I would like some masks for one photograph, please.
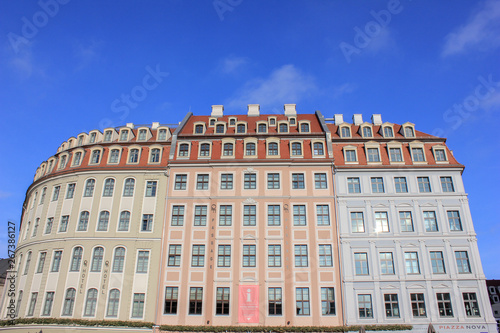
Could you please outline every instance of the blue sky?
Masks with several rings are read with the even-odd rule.
[[[342,112],[346,120],[361,112],[367,121],[373,113],[381,113],[384,121],[396,123],[413,122],[418,130],[445,137],[458,160],[466,166],[464,177],[486,277],[500,279],[500,221],[498,213],[500,180],[498,127],[500,123],[500,1],[402,1],[239,0],[97,1],[58,0],[24,1],[0,1],[0,109],[3,143],[0,148],[0,223],[6,231],[0,231],[0,242],[5,244],[8,220],[19,222],[24,195],[39,164],[55,153],[60,143],[83,131],[133,122],[137,124],[176,123],[190,110],[197,115],[209,114],[211,105],[224,104],[226,113],[246,113],[246,104],[259,103],[263,113],[282,112],[284,103],[296,103],[299,112],[310,113],[320,109],[327,118]],[[7,251],[5,245],[0,247],[0,256],[5,258]]]

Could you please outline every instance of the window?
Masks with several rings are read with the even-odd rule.
[[[270,126],[271,125],[275,125],[276,123],[276,119],[274,118],[270,118],[269,121]]]
[[[127,231],[129,230],[130,216],[130,212],[128,211],[122,211],[120,214],[119,224],[118,227],[118,231]]]
[[[60,251],[54,251],[54,255],[52,263],[51,272],[59,272],[61,260],[62,260],[62,251],[58,250]]]
[[[327,205],[317,205],[316,208],[317,218],[317,222],[318,226],[321,225],[330,225],[329,212],[329,206]]]
[[[294,247],[295,263],[295,267],[308,267],[308,256],[307,245],[295,245]]]
[[[256,245],[243,245],[243,262],[242,266],[245,267],[255,267],[256,265]]]
[[[165,292],[164,315],[165,314],[176,314],[177,312],[178,296],[178,287],[166,287]]]
[[[65,215],[61,217],[61,219],[58,232],[66,232],[67,230],[68,223],[69,219],[69,216],[67,215]]]
[[[296,314],[299,316],[303,316],[310,315],[310,305],[309,292],[309,288],[296,288]]]
[[[196,205],[195,208],[194,225],[197,226],[204,226],[206,225],[207,217],[207,206]]]
[[[204,143],[200,145],[200,156],[202,156],[206,157],[210,156],[210,144],[206,143]]]
[[[152,163],[156,163],[160,162],[160,149],[156,148],[155,148],[151,150],[150,162]]]
[[[125,197],[132,197],[134,192],[135,183],[135,179],[131,178],[127,178],[125,181],[123,195]]]
[[[139,150],[137,149],[131,149],[129,155],[129,163],[137,163],[139,158]]]
[[[436,295],[439,312],[440,317],[453,317],[453,313],[451,300],[450,293],[437,293]]]
[[[371,180],[372,189],[372,193],[384,193],[384,187],[383,178],[381,177],[372,177]]]
[[[468,317],[479,317],[480,315],[479,307],[477,299],[476,293],[470,292],[465,292],[464,294],[463,292],[463,297],[465,310]]]
[[[279,131],[280,133],[284,133],[288,132],[288,125],[284,123],[280,123],[282,124],[279,124]]]
[[[149,255],[149,251],[138,251],[137,265],[136,269],[136,273],[147,273],[148,271]],[[169,256],[169,263],[170,261],[170,254]]]
[[[184,223],[184,206],[176,205],[174,205],[172,209],[171,225],[174,226],[182,226]]]
[[[100,272],[101,270],[104,252],[104,249],[101,247],[96,247],[93,252],[91,267],[90,271],[93,272]]]
[[[258,124],[258,132],[261,133],[265,133],[267,132],[267,128],[266,124],[260,123],[262,124]]]
[[[367,152],[368,162],[380,162],[380,159],[379,152],[378,148],[367,148]]]
[[[256,154],[256,147],[255,143],[247,143],[246,146],[246,155],[249,156],[255,156]]]
[[[423,193],[430,192],[431,192],[431,188],[429,178],[427,177],[417,177],[418,182],[419,192]]]
[[[418,274],[420,273],[418,260],[418,256],[417,252],[405,252],[405,257],[406,273],[409,274]]]
[[[66,194],[66,199],[72,199],[74,197],[74,193],[76,184],[74,183],[70,183],[69,185],[68,183]]]
[[[41,252],[39,258],[37,269],[36,273],[42,273],[43,271],[45,261],[46,257],[46,252]]]
[[[27,316],[33,316],[36,305],[37,298],[38,294],[38,292],[33,292],[31,295],[31,297],[28,311]]]
[[[167,134],[167,130],[165,129],[160,129],[158,132],[158,140],[166,140]]]
[[[85,190],[84,193],[84,197],[92,197],[95,185],[95,180],[93,179],[88,179],[86,182]]]
[[[393,256],[392,252],[381,252],[379,254],[381,270],[381,274],[386,275],[391,275],[395,273],[394,270]]]
[[[141,231],[152,231],[153,221],[153,215],[151,214],[143,214],[142,222],[141,227]]]
[[[112,137],[112,131],[107,131],[105,132],[104,141],[107,142],[111,141]]]
[[[233,174],[221,174],[221,183],[220,188],[223,189],[233,189]]]
[[[231,226],[232,224],[232,206],[230,205],[221,205],[219,209],[219,225],[222,226]]]
[[[197,185],[196,189],[199,190],[208,190],[209,186],[209,175],[207,174],[200,174],[198,175],[197,176]]]
[[[223,124],[220,124],[216,125],[216,133],[224,133],[225,126]]]
[[[282,288],[276,287],[271,287],[269,288],[268,289],[268,314],[271,315],[282,315]]]
[[[355,269],[356,276],[357,275],[367,275],[369,274],[367,257],[367,253],[354,253]]]
[[[115,180],[111,178],[107,178],[105,181],[105,183],[103,193],[103,197],[110,197],[113,195]]]
[[[404,136],[407,137],[414,137],[414,132],[412,127],[404,127]]]
[[[471,273],[471,270],[467,251],[455,251],[455,255],[457,264],[458,273]]]
[[[267,188],[270,189],[279,189],[280,187],[280,177],[279,173],[269,173],[267,176]]]
[[[268,267],[281,267],[281,245],[268,245]]]
[[[88,290],[87,295],[85,306],[84,316],[95,316],[95,311],[96,309],[98,292],[97,289],[93,288]]]
[[[143,293],[134,293],[133,300],[132,313],[132,317],[135,318],[142,318],[143,316],[145,300],[145,294]]]
[[[361,193],[360,181],[359,178],[347,178],[348,188],[348,192],[351,193]]]
[[[444,149],[435,149],[434,152],[435,156],[435,160],[439,162],[440,161],[446,161],[446,155]]]
[[[398,301],[398,295],[396,294],[386,294],[384,295],[385,307],[386,317],[389,318],[398,318],[400,317]]]
[[[387,232],[391,231],[389,229],[388,216],[387,212],[375,212],[376,232]]]
[[[78,227],[77,231],[86,231],[87,229],[89,218],[89,212],[87,211],[82,211],[80,215],[79,224],[78,222]]]
[[[189,144],[183,143],[185,144],[180,144],[179,149],[179,156],[185,157],[189,155]]]
[[[300,127],[300,131],[303,133],[308,133],[310,131],[309,126],[309,124],[307,123],[301,123]]]
[[[341,137],[346,138],[351,136],[350,133],[350,129],[347,127],[342,127],[341,130]]]
[[[358,295],[358,309],[359,317],[362,318],[373,318],[372,300],[370,294],[362,294]]]
[[[306,224],[306,206],[304,205],[293,205],[293,222],[295,226],[305,226]]]
[[[243,225],[246,226],[255,226],[256,224],[256,206],[254,205],[244,205],[243,221]]]
[[[39,202],[40,205],[44,203],[44,201],[46,193],[47,188],[45,188],[47,187],[43,188],[40,200],[40,204]]]
[[[192,255],[191,266],[194,267],[204,267],[205,251],[205,245],[193,245],[192,250]]]
[[[109,162],[110,163],[117,163],[119,162],[120,150],[118,149],[112,149],[110,153]]]
[[[121,273],[123,272],[125,257],[125,248],[121,247],[117,247],[114,252],[114,256],[112,268],[112,272],[117,273]]]
[[[401,229],[401,231],[406,232],[413,232],[414,230],[411,212],[407,211],[403,211],[399,212],[399,217]]]
[[[326,189],[327,187],[327,178],[326,173],[316,173],[315,176],[315,188],[318,189]]]
[[[344,150],[345,160],[347,162],[355,162],[357,161],[356,150],[346,150],[348,149]]]
[[[169,247],[168,262],[168,266],[180,267],[181,257],[181,245],[170,245]]]
[[[281,222],[280,221],[280,205],[268,205],[268,226],[279,226]]]
[[[430,254],[432,270],[434,274],[443,274],[445,273],[445,269],[443,257],[443,253],[440,251],[431,251]]]
[[[335,297],[334,288],[332,287],[322,287],[321,290],[321,299],[322,315],[334,315],[336,314],[335,303]]]
[[[140,129],[142,130],[139,130],[138,140],[144,140],[146,139],[146,135],[147,131],[144,129]]]
[[[313,144],[313,152],[315,156],[325,155],[324,154],[324,152],[323,143],[317,142]]]
[[[412,153],[413,161],[416,162],[423,162],[425,161],[423,149],[421,148],[413,148],[411,149]]]
[[[443,192],[454,192],[454,188],[453,184],[452,177],[440,177],[442,188]]]
[[[405,177],[395,177],[394,179],[395,183],[395,187],[396,193],[407,193],[408,191],[406,179]]]
[[[218,248],[218,267],[230,267],[231,263],[231,245],[219,245]]]
[[[300,143],[295,142],[293,143],[292,144],[292,156],[301,156],[302,154],[302,144]]]
[[[199,124],[195,126],[195,134],[202,134],[204,130],[204,126],[200,124]]]
[[[434,211],[425,211],[423,212],[425,228],[427,232],[437,232],[438,230],[436,215]]]
[[[81,161],[82,153],[80,152],[76,152],[74,156],[73,164],[74,166],[79,165]]]
[[[66,167],[67,157],[66,155],[63,155],[61,158],[60,164],[59,168],[62,169],[64,169]]]
[[[302,173],[293,173],[292,176],[292,188],[295,189],[304,189],[305,187],[304,178],[304,174]]]
[[[60,187],[61,186],[55,186],[53,192],[52,201],[57,201],[59,197]]]
[[[176,175],[175,182],[175,190],[186,190],[187,179],[187,175],[185,174],[179,174],[181,175]]]
[[[120,291],[117,289],[111,289],[109,293],[107,310],[106,312],[106,316],[109,317],[117,317],[118,313],[120,295]]]
[[[393,131],[391,127],[385,127],[383,128],[384,136],[384,137],[388,137],[389,138],[394,136],[393,133]]]
[[[99,215],[99,221],[97,225],[97,231],[108,231],[109,216],[109,212],[105,210],[103,210]]]
[[[50,234],[52,229],[53,223],[53,218],[51,217],[52,218],[48,218],[47,221],[45,231],[44,233],[46,234]]]
[[[233,156],[233,144],[231,143],[225,143],[223,147],[223,155],[226,156]]]
[[[246,131],[245,125],[243,124],[238,124],[237,127],[237,133],[245,133]]]
[[[32,237],[35,237],[37,233],[37,231],[39,224],[40,218],[36,218],[33,230]]]
[[[272,142],[268,144],[268,155],[272,155],[277,156],[279,151],[278,150],[278,144],[273,142]]]
[[[322,267],[333,267],[332,250],[332,249],[331,245],[326,244],[328,245],[319,245],[319,266]]]
[[[190,289],[189,304],[189,314],[202,314],[202,308],[203,292],[203,288],[199,287],[191,287]]]
[[[410,298],[411,302],[413,317],[426,317],[426,313],[424,295],[423,293],[412,293],[414,294],[410,294]]]
[[[148,197],[155,197],[156,195],[157,185],[157,181],[147,181],[146,184],[146,191],[145,196]]]
[[[363,213],[361,212],[352,212],[350,213],[351,221],[351,229],[353,233],[360,233],[365,232],[364,223]]]
[[[31,250],[30,252],[28,252],[27,258],[25,264],[24,271],[23,275],[27,275],[29,270],[30,263],[32,254]]]
[[[51,314],[52,307],[54,298],[54,292],[47,292],[42,314],[44,316],[50,316]]]
[[[76,291],[74,288],[68,288],[65,295],[63,307],[63,311],[62,315],[65,316],[72,316],[73,314],[73,310],[75,301]]]
[[[70,271],[73,272],[79,271],[83,253],[83,251],[82,247],[75,247],[73,251],[72,259],[70,267]]]
[[[367,138],[372,137],[372,131],[370,127],[363,127],[362,129],[363,137]]]
[[[447,211],[448,219],[451,231],[463,231],[462,226],[460,218],[459,213],[458,211]]]
[[[128,138],[128,130],[123,130],[120,134],[120,141],[126,141]]]
[[[92,153],[91,158],[91,162],[89,163],[95,164],[99,163],[100,157],[100,152],[101,154],[100,150],[94,150]]]
[[[244,189],[256,189],[256,174],[254,173],[246,173],[244,176]]]

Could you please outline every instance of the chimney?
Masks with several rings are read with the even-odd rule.
[[[152,125],[152,127],[151,127],[153,130],[158,128],[160,124],[159,122],[153,122]]]
[[[373,125],[381,125],[382,123],[382,121],[381,114],[373,114],[372,117],[372,121]]]
[[[359,125],[363,123],[362,114],[354,114],[353,117],[353,121],[354,125]]]
[[[129,129],[134,129],[134,124],[132,123],[126,123],[126,127],[131,128]]]
[[[335,125],[338,125],[343,123],[344,122],[343,119],[343,114],[335,114],[334,117],[334,121]]]
[[[291,116],[295,116],[297,115],[296,108],[296,104],[284,104],[284,106],[285,116],[289,117]]]
[[[212,108],[211,117],[222,117],[223,115],[223,105],[212,105]]]
[[[259,109],[260,111],[260,105],[258,104],[248,104],[248,116],[251,117],[255,116],[259,116],[260,114]]]

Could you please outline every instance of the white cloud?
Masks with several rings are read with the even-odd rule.
[[[440,56],[444,57],[464,52],[469,49],[484,49],[500,46],[500,1],[489,0],[484,2],[481,8],[473,15],[469,19],[467,23],[449,34],[445,38],[445,44]]]
[[[238,57],[231,55],[222,60],[220,65],[219,66],[220,71],[224,73],[225,74],[231,74],[235,72],[245,65],[249,62],[248,58],[242,57]]]
[[[0,199],[4,199],[12,196],[14,194],[12,193],[0,190]]]
[[[484,109],[488,110],[495,109],[500,107],[500,91],[496,90],[497,91],[492,92],[491,96],[490,96],[483,101],[482,100],[481,105]]]
[[[333,98],[336,99],[346,94],[347,94],[351,93],[357,89],[357,85],[349,83],[344,83],[343,85],[337,86],[333,88]]]
[[[74,45],[74,55],[78,63],[75,72],[83,69],[93,62],[99,59],[99,49],[101,48],[102,42],[92,40],[91,42],[85,45],[83,43],[79,42]]]
[[[301,72],[294,65],[288,64],[272,71],[268,77],[263,79],[261,78],[249,80],[226,104],[230,107],[241,108],[249,104],[257,103],[264,107],[275,107],[288,103],[296,103],[303,98],[317,91],[315,80],[312,76]]]

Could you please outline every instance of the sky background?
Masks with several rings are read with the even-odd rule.
[[[445,137],[456,158],[467,167],[463,174],[486,278],[500,279],[500,221],[498,212],[500,201],[500,136],[500,1],[404,0],[399,1],[239,0],[106,1],[48,0],[36,1],[4,0],[0,2],[0,119],[3,142],[0,147],[0,229],[0,258],[7,255],[7,220],[19,223],[24,196],[40,163],[52,156],[63,141],[84,131],[125,124],[178,123],[189,110],[198,115],[209,115],[212,104],[224,104],[225,114],[245,114],[247,104],[261,104],[261,113],[282,113],[284,103],[296,103],[299,114],[320,110],[328,119],[339,112],[350,122],[354,113],[361,113],[368,122],[372,114],[382,114],[382,120],[399,124],[409,121],[415,123],[417,130]],[[155,73],[156,80],[148,79],[151,72]]]

